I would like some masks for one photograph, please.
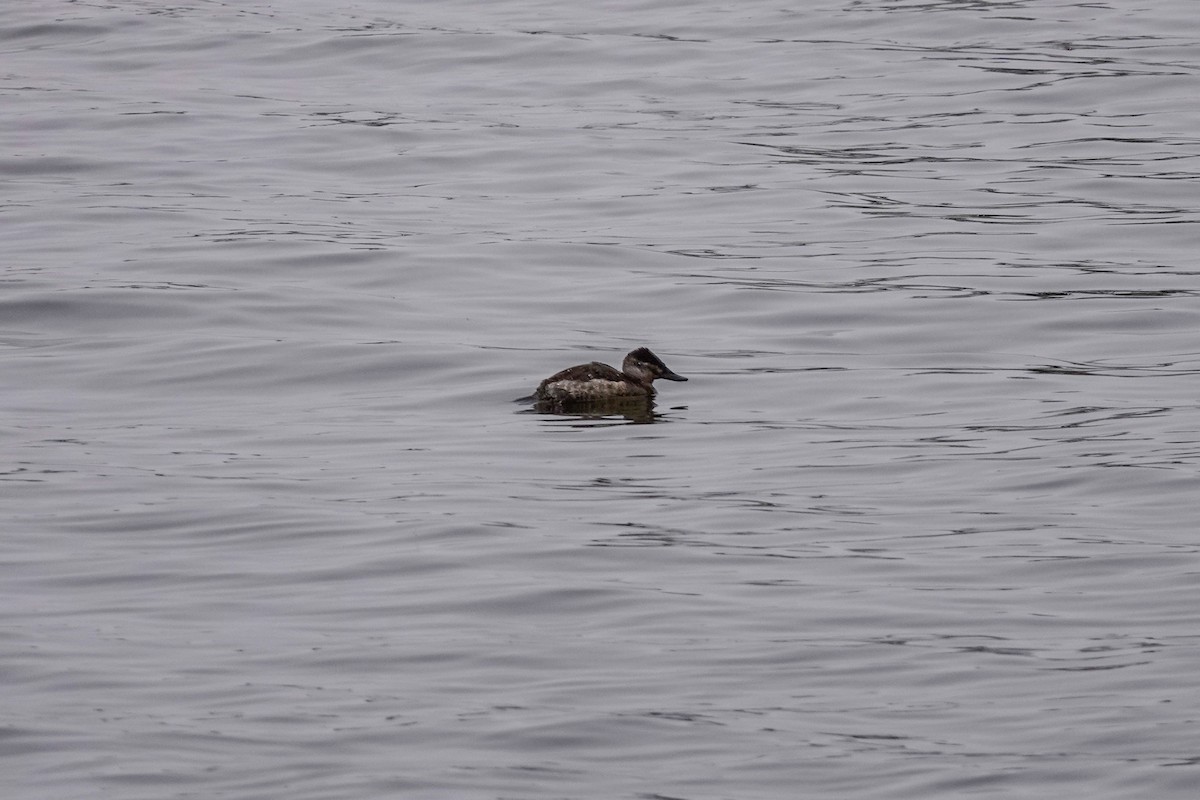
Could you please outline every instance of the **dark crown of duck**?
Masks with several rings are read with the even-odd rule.
[[[646,347],[642,347],[632,351],[625,356],[622,365],[622,372],[639,383],[648,386],[656,379],[660,378],[675,381],[687,381],[687,378],[674,373],[659,357]]]

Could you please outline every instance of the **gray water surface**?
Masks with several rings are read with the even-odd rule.
[[[14,4],[0,22],[0,473],[1,781],[5,798],[722,798],[1194,797],[1200,762],[1200,532],[1200,302],[1200,33],[1191,3],[964,2],[672,3],[626,2],[82,3]],[[690,382],[662,384],[654,416],[543,414],[514,401],[554,371],[647,345]]]

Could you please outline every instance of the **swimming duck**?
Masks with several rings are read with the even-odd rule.
[[[537,400],[557,403],[572,402],[591,402],[619,398],[653,398],[656,393],[652,385],[653,381],[660,378],[675,381],[687,381],[688,379],[673,372],[648,348],[642,347],[632,351],[625,356],[620,370],[599,362],[574,366],[558,372],[540,383],[535,393]]]

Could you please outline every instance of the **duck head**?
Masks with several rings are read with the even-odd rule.
[[[625,356],[622,365],[622,372],[641,385],[649,387],[655,379],[665,379],[675,381],[687,381],[688,379],[673,372],[660,358],[647,348],[643,347],[632,351]]]

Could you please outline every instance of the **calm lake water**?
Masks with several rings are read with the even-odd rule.
[[[1200,781],[1200,267],[1200,33],[1193,3],[845,0],[801,4],[658,2],[48,2],[13,4],[0,21],[0,420],[0,679],[0,768],[5,799],[322,798],[753,800],[772,798],[1193,798]],[[594,359],[611,363],[644,344],[690,382],[662,384],[654,415],[547,415],[515,401],[557,369]]]

